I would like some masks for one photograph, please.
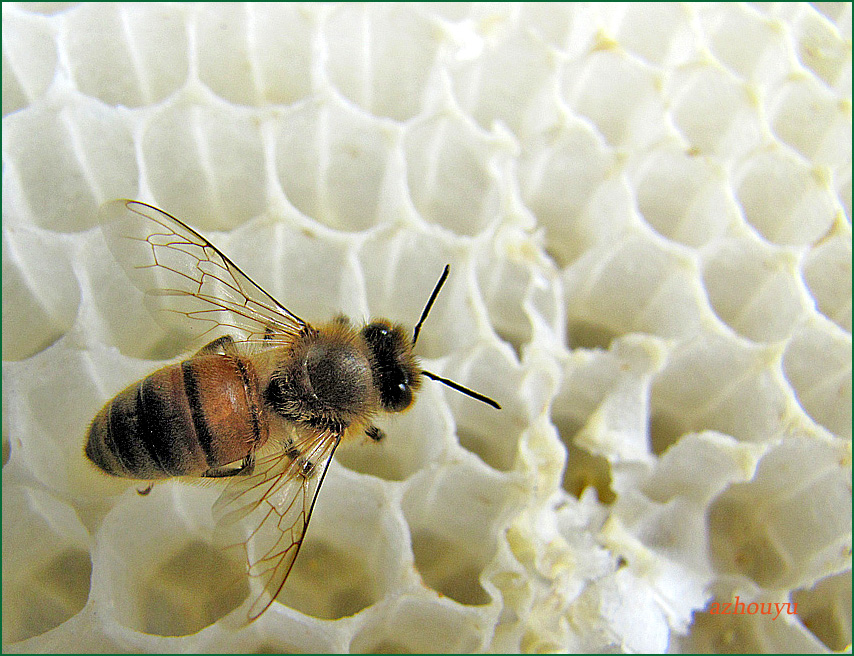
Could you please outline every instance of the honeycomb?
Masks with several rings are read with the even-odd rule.
[[[851,4],[173,4],[3,3],[3,621],[3,650],[13,652],[247,652],[838,651],[851,649]],[[110,254],[96,225],[97,206],[118,196],[151,202],[203,231],[264,288],[310,322],[342,312],[359,320],[378,315],[414,324],[445,262],[453,269],[418,342],[424,366],[500,400],[501,413],[436,384],[426,384],[410,412],[381,422],[386,441],[342,445],[327,476],[297,565],[276,603],[257,621],[243,628],[234,622],[249,588],[222,583],[242,576],[241,565],[216,548],[211,508],[220,489],[171,481],[140,497],[137,483],[109,478],[86,463],[82,450],[88,423],[107,399],[189,349],[186,336],[159,328]],[[737,598],[745,604],[790,604],[780,616],[720,611]]]

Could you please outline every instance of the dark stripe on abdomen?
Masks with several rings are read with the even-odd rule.
[[[153,461],[144,441],[144,429],[139,396],[141,383],[133,387],[125,390],[110,402],[108,414],[105,446],[110,449],[121,464],[127,471],[127,475],[140,478],[159,477],[164,475]]]
[[[253,392],[254,387],[246,367],[242,360],[236,358],[237,367],[242,380],[248,406],[250,410],[253,434],[253,444],[260,445],[260,437],[261,433],[260,428],[259,409],[256,405],[255,400],[256,396]]]
[[[192,360],[188,360],[181,363],[184,387],[197,440],[204,454],[209,467],[214,468],[221,466],[213,454],[212,444],[214,437],[211,432],[204,410],[200,392],[199,383],[195,374]]]
[[[156,373],[140,382],[138,392],[139,434],[141,442],[148,452],[152,464],[165,474],[170,476],[180,474],[180,471],[173,471],[169,464],[173,459],[170,454],[172,440],[170,439],[173,428],[169,425],[173,423],[168,420],[168,409],[157,389],[157,382],[156,378],[161,372]]]
[[[166,475],[177,476],[194,473],[193,453],[197,451],[194,447],[195,437],[193,431],[187,397],[184,393],[181,365],[174,365],[160,370],[140,383],[139,406],[140,435],[153,463]]]
[[[123,395],[119,395],[110,402],[106,411],[105,429],[103,434],[104,446],[113,456],[125,471],[120,473],[132,475],[136,473],[122,446],[126,435],[134,436],[138,435],[138,424],[135,411],[129,413],[123,408],[128,404],[128,400]],[[135,400],[130,400],[130,406],[135,408]]]

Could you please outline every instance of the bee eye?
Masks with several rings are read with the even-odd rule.
[[[402,381],[394,385],[385,385],[381,391],[382,403],[385,409],[392,412],[401,411],[405,409],[411,405],[413,396],[411,388],[407,381]]]
[[[413,400],[412,382],[408,367],[407,357],[411,346],[402,328],[395,328],[381,321],[375,321],[364,328],[363,335],[373,355],[373,373],[383,409],[388,412],[399,412],[409,407]]]

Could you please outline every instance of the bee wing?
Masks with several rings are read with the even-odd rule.
[[[233,477],[213,508],[217,542],[226,550],[242,553],[248,573],[254,583],[253,597],[248,612],[249,621],[255,620],[270,606],[284,585],[300,549],[318,493],[340,439],[338,434],[325,432],[308,435],[294,442],[286,449],[258,459],[253,474],[245,477]],[[298,457],[290,457],[288,450],[301,453]]]
[[[102,232],[111,251],[134,284],[146,294],[146,303],[156,319],[167,328],[179,327],[192,330],[195,337],[206,335],[220,328],[237,339],[272,346],[288,342],[308,324],[284,307],[248,277],[226,256],[196,231],[170,215],[152,206],[136,201],[120,199],[103,204],[98,212]],[[196,320],[192,322],[183,321],[185,317]]]

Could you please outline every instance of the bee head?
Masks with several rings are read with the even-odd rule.
[[[376,320],[364,327],[361,331],[371,354],[371,369],[383,409],[388,412],[399,412],[408,408],[413,400],[414,392],[418,390],[421,382],[420,371],[412,351],[412,342],[402,327],[393,325],[385,320]]]
[[[381,404],[386,412],[399,412],[409,407],[413,400],[413,394],[420,387],[422,375],[427,377],[497,409],[501,409],[500,405],[492,399],[451,380],[425,370],[421,370],[413,353],[421,328],[449,274],[450,266],[446,265],[424,308],[410,340],[401,326],[394,325],[383,319],[368,324],[361,332],[371,352],[371,366],[374,382],[380,394]]]

